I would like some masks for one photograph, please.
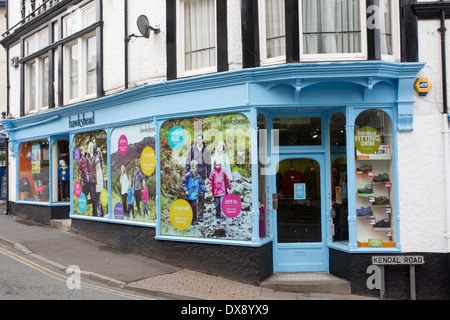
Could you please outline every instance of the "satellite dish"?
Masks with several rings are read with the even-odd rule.
[[[137,26],[139,30],[143,37],[148,38],[150,37],[150,30],[151,28],[149,24],[148,18],[144,15],[140,15],[137,20]]]
[[[146,16],[144,15],[140,15],[137,20],[137,26],[142,36],[138,36],[134,34],[128,35],[125,39],[125,41],[130,41],[131,38],[137,38],[144,37],[148,39],[150,36],[150,30],[151,30],[156,34],[160,32],[160,28],[154,28],[150,25],[148,20]]]

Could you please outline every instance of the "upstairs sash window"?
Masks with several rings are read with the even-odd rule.
[[[329,59],[354,58],[361,58],[365,57],[365,49],[366,45],[365,36],[365,7],[362,0],[302,0],[299,10],[301,11],[301,44],[303,59],[325,57]]]
[[[217,68],[216,25],[216,0],[180,0],[178,3],[178,26],[179,30],[178,61],[178,73],[182,76],[188,76],[197,74],[215,72]]]

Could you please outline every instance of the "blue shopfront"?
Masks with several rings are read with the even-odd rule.
[[[63,214],[72,219],[72,229],[121,248],[187,267],[251,283],[258,283],[275,272],[322,271],[342,275],[345,263],[360,255],[376,252],[401,253],[398,215],[397,132],[412,130],[414,79],[423,65],[417,63],[350,62],[344,63],[294,64],[239,70],[149,85],[44,113],[3,122],[10,139],[10,160],[15,162],[16,199],[10,199],[15,215],[34,214],[33,218],[48,221]],[[59,172],[65,168],[69,174],[69,202],[64,193],[66,188]],[[27,177],[30,191],[19,182]]]

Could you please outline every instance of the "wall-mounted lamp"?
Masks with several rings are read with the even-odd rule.
[[[160,32],[160,28],[155,28],[151,26],[148,19],[145,15],[142,15],[138,17],[137,21],[137,25],[139,30],[142,35],[138,36],[134,34],[128,35],[127,39],[129,40],[133,37],[137,38],[142,37],[149,38],[150,36],[150,31],[152,31],[156,34]]]

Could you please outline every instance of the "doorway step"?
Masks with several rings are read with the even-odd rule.
[[[50,223],[50,227],[57,229],[66,231],[70,231],[71,229],[71,219],[52,219]]]
[[[350,282],[332,275],[325,272],[296,272],[294,273],[275,273],[260,284],[261,287],[271,289],[275,291],[295,292],[302,293],[328,293],[347,294],[351,294],[351,289]]]

